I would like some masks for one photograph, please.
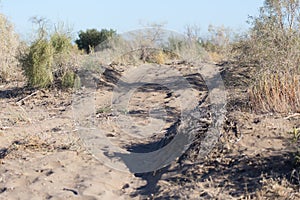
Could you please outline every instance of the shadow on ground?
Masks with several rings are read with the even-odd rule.
[[[8,89],[0,90],[0,99],[4,99],[17,98],[22,98],[30,94],[35,90],[26,86],[23,87],[15,87]]]
[[[140,188],[130,195],[137,196],[141,195],[145,197],[155,196],[155,199],[170,199],[188,197],[181,194],[187,189],[200,191],[200,197],[209,199],[214,197],[205,192],[204,188],[199,188],[199,185],[204,185],[205,182],[210,181],[210,182],[216,190],[228,192],[231,197],[239,197],[242,195],[248,194],[252,195],[257,191],[262,188],[262,181],[264,178],[271,179],[284,179],[291,180],[291,174],[294,165],[291,153],[287,153],[268,157],[260,157],[259,155],[249,158],[245,156],[235,157],[229,157],[230,162],[220,162],[213,160],[200,164],[178,165],[175,167],[166,167],[156,172],[145,173],[141,174],[135,174],[135,176],[140,177],[148,183]],[[160,179],[166,181],[177,190],[177,192],[170,188],[166,188],[159,184]]]
[[[190,83],[190,87],[196,89],[200,91],[207,91],[207,87],[203,79],[199,73],[191,74],[180,77],[173,77],[171,76],[167,78],[169,79],[162,79],[160,80],[159,78],[153,77],[154,82],[153,83],[145,82],[132,83],[130,84],[122,81],[121,79],[122,75],[119,73],[111,69],[107,68],[99,77],[94,77],[94,81],[96,84],[98,89],[102,89],[113,90],[117,84],[118,85],[123,87],[132,88],[138,88],[140,92],[167,91],[171,89],[166,87],[166,86],[170,86],[174,87],[175,90],[186,89],[186,85],[182,84],[182,80],[186,80],[189,85]],[[79,73],[81,78],[84,79],[84,76],[89,76],[89,78],[91,77],[90,73],[86,71],[83,71]],[[162,83],[165,85],[160,85],[155,83]],[[102,77],[102,80],[99,79],[100,76]],[[141,86],[148,86],[146,87],[139,87]]]

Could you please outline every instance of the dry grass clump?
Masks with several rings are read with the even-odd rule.
[[[288,112],[300,112],[300,82],[299,75],[295,74],[280,74],[276,73],[272,74],[267,74],[263,73],[259,78],[254,86],[249,90],[250,96],[251,101],[255,104],[254,108],[258,111],[268,111],[281,113]]]
[[[0,41],[1,45],[0,52],[0,82],[5,81],[16,78],[16,74],[18,71],[17,69],[18,61],[16,57],[20,43],[18,35],[14,32],[14,28],[13,26],[7,19],[3,14],[0,14]]]
[[[295,190],[294,186],[291,185],[288,180],[284,179],[280,180],[275,180],[271,178],[269,179],[263,178],[261,181],[262,184],[262,188],[256,191],[254,198],[259,200],[270,199],[298,199],[300,198],[300,194],[297,192],[295,192]]]

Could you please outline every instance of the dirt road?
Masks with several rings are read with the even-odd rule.
[[[286,134],[293,125],[297,124],[297,119],[275,119],[269,116],[257,116],[238,111],[230,111],[225,122],[226,128],[219,131],[225,112],[223,99],[215,97],[226,95],[216,76],[221,68],[217,66],[210,66],[199,73],[198,69],[181,64],[161,66],[157,71],[150,67],[137,71],[134,67],[116,66],[110,67],[102,74],[95,74],[90,78],[96,83],[91,87],[77,93],[42,90],[35,91],[29,90],[20,83],[13,83],[1,86],[0,91],[1,110],[0,115],[0,199],[160,199],[173,198],[208,199],[213,198],[230,199],[246,197],[247,194],[252,195],[263,187],[261,174],[268,174],[267,179],[279,177],[291,170],[289,151],[286,147],[289,138]],[[181,148],[185,143],[178,143],[170,148],[168,146],[177,134],[187,132],[194,136],[193,143],[187,147],[188,151],[184,153]],[[142,153],[147,161],[156,160],[147,153],[168,147],[155,163],[141,165],[134,162],[137,157],[131,157],[136,153]],[[201,111],[191,120],[189,111],[196,108]],[[212,153],[204,157],[211,149],[202,150],[206,145],[214,147]],[[221,134],[210,138],[205,137],[208,129],[210,133]],[[284,192],[289,192],[290,188],[280,188]],[[171,164],[163,162],[170,158]],[[103,138],[110,143],[103,143]],[[94,133],[90,130],[101,130]],[[211,145],[217,141],[217,146]],[[162,164],[163,168],[157,170]]]

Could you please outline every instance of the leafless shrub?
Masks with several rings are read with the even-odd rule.
[[[260,10],[260,16],[249,18],[252,24],[252,28],[246,40],[236,43],[234,50],[240,51],[238,59],[241,65],[248,66],[252,66],[256,67],[256,73],[254,79],[253,85],[249,91],[253,107],[256,111],[265,112],[300,112],[300,103],[299,105],[300,94],[299,90],[300,70],[299,64],[300,58],[299,50],[300,46],[300,33],[299,29],[300,25],[300,11],[299,0],[266,0],[263,7]]]
[[[163,29],[162,25],[156,24],[152,24],[150,27],[132,31],[121,35],[118,35],[99,45],[96,49],[95,55],[102,64],[110,64],[112,61],[116,63],[130,65],[136,65],[144,63],[153,63],[162,64],[176,60],[185,61],[191,63],[198,62],[206,57],[205,51],[198,39],[193,38],[193,34],[189,34],[189,37],[175,32]]]
[[[231,49],[232,49],[232,45],[239,37],[237,33],[233,30],[230,28],[223,26],[217,26],[209,25],[208,30],[208,35],[203,40],[203,44],[204,48],[208,51],[210,56],[212,60],[218,62],[231,60],[233,55]]]
[[[16,58],[18,50],[19,45],[20,43],[18,35],[14,32],[14,28],[13,26],[7,19],[3,14],[0,14],[0,40],[1,44],[0,53],[0,81],[8,81],[12,79],[16,78],[16,73],[18,72],[17,68],[18,62]]]

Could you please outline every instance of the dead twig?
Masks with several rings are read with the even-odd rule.
[[[33,96],[40,92],[40,90],[38,90],[25,97],[17,101],[18,106],[19,104],[27,99],[28,99]]]
[[[283,119],[288,119],[296,117],[300,117],[300,113],[295,113],[293,114],[288,116]]]
[[[11,127],[2,126],[4,127],[0,127],[0,130],[4,130],[11,129]]]

